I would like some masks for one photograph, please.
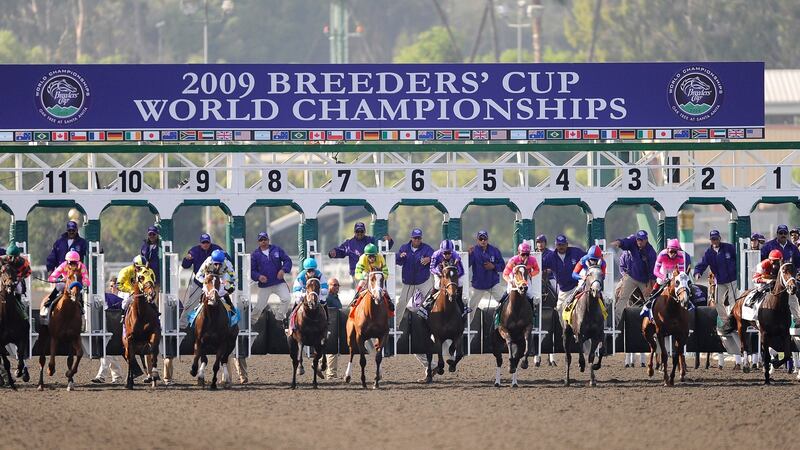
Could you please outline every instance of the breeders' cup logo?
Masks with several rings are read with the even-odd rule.
[[[715,73],[705,67],[695,66],[685,68],[673,76],[669,84],[669,100],[671,108],[682,119],[692,122],[698,122],[708,119],[716,113],[721,106],[724,94],[723,85]]]
[[[68,124],[76,121],[86,113],[90,91],[83,77],[74,71],[67,69],[60,69],[52,71],[40,79],[36,87],[35,95],[37,100],[40,114],[52,123],[59,124]]]

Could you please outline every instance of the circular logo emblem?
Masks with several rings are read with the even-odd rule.
[[[686,68],[675,74],[670,80],[668,94],[671,109],[683,119],[688,121],[695,122],[706,120],[715,114],[721,106],[724,94],[723,85],[715,73],[704,67],[696,66]]]
[[[70,69],[58,69],[50,72],[37,83],[35,94],[39,109],[39,113],[48,120],[56,124],[68,124],[76,121],[86,113],[90,91],[83,77]]]

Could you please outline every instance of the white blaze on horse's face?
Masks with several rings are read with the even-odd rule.
[[[380,271],[370,272],[369,279],[370,281],[369,290],[373,299],[373,302],[377,305],[383,296],[384,286],[384,273]]]
[[[690,276],[685,272],[680,272],[677,277],[675,281],[675,293],[677,298],[683,307],[689,299],[691,280]]]
[[[791,263],[786,263],[781,266],[780,273],[779,278],[780,276],[782,286],[784,287],[789,295],[794,295],[796,289],[797,281],[795,277],[791,272]]]
[[[589,288],[591,292],[594,297],[598,297],[603,289],[603,275],[602,270],[598,267],[594,267],[589,269],[586,278],[590,283]]]
[[[513,271],[514,277],[512,278],[514,282],[514,288],[521,294],[526,294],[528,287],[528,271],[526,265],[516,265]]]

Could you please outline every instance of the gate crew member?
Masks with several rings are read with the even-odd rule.
[[[398,252],[396,260],[396,264],[402,267],[402,285],[398,302],[401,312],[398,317],[398,322],[402,320],[403,312],[410,298],[414,296],[418,290],[423,298],[428,295],[433,285],[430,263],[434,252],[432,247],[422,241],[423,234],[421,229],[415,227],[411,232],[409,242],[401,246]]]
[[[548,255],[543,264],[544,269],[549,271],[550,275],[554,276],[558,290],[558,299],[556,307],[559,319],[563,322],[562,314],[565,307],[571,300],[578,283],[572,276],[573,270],[585,253],[582,249],[568,245],[568,241],[565,235],[558,235],[556,238],[556,248],[554,252]]]
[[[656,279],[653,272],[657,256],[656,251],[649,242],[648,233],[644,230],[639,230],[633,235],[613,241],[609,245],[622,249],[629,255],[626,259],[624,266],[620,257],[620,268],[623,275],[620,285],[619,294],[615,304],[615,317],[616,323],[620,323],[625,307],[632,303],[630,299],[637,287],[645,298],[649,295],[651,287]]]
[[[354,226],[354,236],[344,242],[339,246],[330,250],[328,254],[330,258],[348,258],[350,274],[353,279],[353,286],[357,285],[355,275],[356,266],[365,249],[368,244],[374,244],[377,248],[377,242],[374,237],[366,235],[366,225],[362,222],[356,222]],[[392,239],[389,235],[384,235],[382,239],[388,241],[389,248],[391,249],[394,243]]]
[[[468,248],[468,264],[472,271],[471,280],[472,289],[467,305],[469,309],[475,310],[485,294],[489,294],[489,299],[499,303],[505,292],[500,283],[500,274],[506,265],[499,249],[489,243],[489,238],[487,230],[481,230],[476,234],[477,244]]]
[[[147,232],[147,237],[144,241],[140,251],[141,254],[147,262],[147,266],[154,272],[156,285],[160,285],[160,247],[161,245],[158,228],[154,226],[149,226]]]
[[[85,261],[87,256],[88,244],[78,233],[78,224],[74,221],[68,221],[66,228],[66,232],[61,235],[61,237],[54,242],[52,249],[46,260],[46,269],[49,274],[60,264],[66,259],[66,254],[70,251],[74,251],[78,253],[81,261]]]
[[[712,229],[709,235],[711,244],[694,270],[694,276],[697,281],[709,267],[716,281],[716,309],[722,323],[727,322],[728,310],[725,306],[726,302],[732,308],[737,297],[736,290],[737,273],[736,268],[736,249],[732,244],[721,242],[720,232]]]

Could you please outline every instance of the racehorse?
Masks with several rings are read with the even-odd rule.
[[[40,352],[40,372],[38,390],[42,391],[44,387],[44,368],[46,355],[49,351],[48,376],[53,376],[55,372],[55,357],[60,343],[66,343],[70,345],[67,360],[68,369],[65,375],[68,381],[67,390],[71,391],[75,387],[73,378],[77,371],[83,352],[81,341],[82,305],[82,299],[79,266],[67,265],[67,273],[64,279],[65,287],[62,293],[51,305],[51,314],[48,325],[42,325],[39,332]],[[49,349],[44,345],[49,342]]]
[[[783,351],[785,355],[782,360],[773,362],[773,366],[777,368],[792,359],[792,351],[791,338],[789,331],[791,316],[788,304],[789,297],[797,292],[796,268],[790,263],[784,263],[779,270],[778,278],[771,291],[767,292],[757,314],[764,370],[765,384],[770,384],[770,369],[771,356],[769,351],[770,347],[778,351]],[[748,294],[746,291],[736,302],[731,312],[724,332],[728,333],[736,329],[741,343],[743,361],[748,353],[749,341],[746,337],[747,329],[755,324],[742,318],[742,309],[744,301]],[[745,371],[746,364],[742,364]]]
[[[500,312],[500,324],[493,332],[493,353],[496,359],[496,368],[495,387],[500,387],[502,359],[502,353],[506,348],[509,353],[510,372],[512,376],[511,387],[517,387],[517,365],[523,359],[522,368],[527,368],[527,348],[531,331],[533,326],[532,319],[533,311],[527,297],[529,271],[525,265],[518,265],[512,270],[511,290]]]
[[[218,292],[220,281],[218,275],[210,274],[205,278],[200,302],[201,306],[194,321],[194,357],[190,372],[191,377],[197,377],[198,386],[205,387],[205,369],[208,363],[207,354],[215,352],[216,356],[213,368],[213,375],[210,390],[216,390],[218,372],[221,365],[223,372],[223,387],[228,388],[231,384],[231,379],[227,364],[228,359],[235,347],[239,329],[238,325],[230,326],[230,321],[228,313]],[[202,361],[198,370],[198,363],[201,359]]]
[[[434,340],[433,344],[428,346],[427,358],[426,383],[432,382],[434,372],[432,368],[433,353],[433,347],[438,347],[438,363],[435,371],[440,375],[444,373],[444,363],[443,352],[447,353],[447,363],[449,372],[455,372],[457,364],[464,356],[462,347],[465,322],[461,308],[456,300],[459,276],[457,267],[452,265],[442,268],[441,287],[437,294],[426,324]]]
[[[380,271],[369,272],[366,292],[354,311],[349,314],[346,325],[347,341],[350,351],[350,358],[346,371],[345,380],[348,384],[351,379],[351,375],[353,356],[357,350],[360,356],[361,376],[362,387],[366,389],[366,382],[365,367],[367,362],[365,345],[367,340],[374,339],[378,342],[374,344],[376,367],[375,378],[373,388],[378,389],[381,376],[380,366],[382,359],[382,350],[384,343],[388,337],[389,327],[389,312],[384,300],[385,284],[384,274]]]
[[[585,283],[587,287],[586,291],[576,299],[570,320],[565,326],[563,338],[565,354],[565,376],[564,383],[566,387],[570,385],[571,345],[577,342],[579,351],[579,366],[582,373],[585,369],[586,363],[584,352],[588,351],[588,358],[590,366],[590,386],[596,386],[595,371],[600,369],[604,350],[604,342],[605,338],[604,327],[605,321],[600,305],[603,300],[602,294],[603,286],[603,273],[599,267],[591,267],[587,273]],[[597,364],[593,363],[597,347],[600,349]]]
[[[320,281],[316,278],[309,278],[306,283],[305,297],[295,314],[295,326],[291,334],[287,337],[293,366],[293,372],[291,388],[295,390],[298,367],[302,360],[303,345],[313,347],[314,351],[313,360],[313,388],[317,389],[318,385],[317,379],[318,375],[324,378],[322,371],[326,369],[326,360],[324,356],[324,343],[328,329],[327,314],[319,303]],[[322,368],[318,368],[320,359],[322,359]]]
[[[137,281],[133,283],[130,306],[125,317],[125,333],[123,337],[124,356],[128,363],[128,371],[126,389],[132,389],[134,380],[134,368],[137,364],[135,355],[140,355],[146,368],[146,373],[151,374],[151,386],[155,389],[158,377],[157,359],[161,334],[161,329],[158,314],[152,304],[156,299],[156,292],[154,280],[150,277],[139,276]],[[145,354],[148,355],[145,363]]]
[[[18,309],[16,305],[16,287],[19,282],[17,269],[7,263],[0,270],[0,355],[2,355],[3,367],[7,373],[10,388],[16,389],[10,370],[11,366],[3,348],[8,344],[13,344],[17,346],[18,362],[16,376],[26,382],[30,379],[28,370],[24,363],[23,351],[28,340],[30,326],[29,322]],[[0,376],[0,387],[3,383]]]
[[[650,355],[648,367],[648,376],[654,376],[653,359],[658,347],[661,351],[660,365],[664,376],[664,386],[673,386],[674,382],[676,367],[681,364],[680,381],[685,381],[686,369],[684,350],[689,334],[689,320],[688,307],[691,285],[689,274],[676,269],[669,280],[667,285],[654,302],[652,308],[652,320],[648,317],[644,318],[642,324],[642,332],[650,347]],[[668,377],[667,368],[668,353],[665,342],[667,336],[672,336],[673,344],[673,363],[671,373]]]

